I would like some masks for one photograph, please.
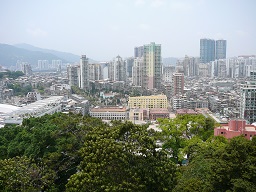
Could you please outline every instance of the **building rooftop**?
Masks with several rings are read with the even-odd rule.
[[[176,112],[176,114],[197,114],[197,112],[192,109],[177,109]]]
[[[20,107],[15,106],[6,104],[0,104],[0,113],[10,113],[19,109]]]
[[[0,104],[0,128],[4,126],[5,123],[4,122],[5,118],[8,117],[8,114],[20,109],[20,107],[15,106],[7,104]]]
[[[64,96],[52,96],[48,98],[43,100],[40,100],[30,104],[23,107],[21,107],[17,110],[14,111],[9,114],[11,116],[20,116],[24,117],[29,116],[38,116],[36,115],[44,112],[42,111],[45,111],[49,109],[49,107],[51,108],[55,106],[55,105],[63,100]]]

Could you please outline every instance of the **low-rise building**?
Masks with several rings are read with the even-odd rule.
[[[4,127],[5,123],[5,118],[8,118],[10,113],[11,113],[15,111],[20,109],[21,108],[13,105],[5,104],[0,104],[0,128],[3,127]]]
[[[228,139],[230,139],[236,136],[238,136],[242,135],[247,139],[251,140],[253,136],[256,136],[256,126],[254,125],[246,124],[246,120],[242,119],[236,119],[229,121],[229,123],[220,125],[220,127],[216,127],[214,130],[214,135],[217,136],[221,135]]]
[[[26,98],[27,98],[27,102],[30,103],[40,100],[41,100],[41,96],[40,93],[34,92],[28,92]]]
[[[170,117],[170,113],[169,113],[168,109],[164,108],[131,108],[129,112],[129,120],[134,121],[136,120],[141,121],[154,120],[154,121],[158,119],[159,118],[168,118]]]
[[[138,121],[143,121],[148,120],[149,109],[147,108],[148,109],[144,108],[131,108],[129,111],[129,120],[133,121],[137,120]]]
[[[159,118],[168,118],[170,117],[170,113],[169,113],[168,109],[164,108],[153,108],[155,109],[150,109],[149,112],[149,119],[152,120],[157,120]]]
[[[113,98],[116,94],[112,92],[108,93],[100,92],[100,96],[104,99]]]
[[[76,94],[72,94],[71,97],[72,100],[76,101],[76,105],[75,106],[76,108],[79,107],[81,108],[81,113],[84,115],[89,114],[89,112],[90,102],[88,100],[81,96]]]
[[[90,109],[89,113],[91,117],[94,117],[99,118],[103,120],[124,120],[128,119],[128,112],[127,108],[122,106],[118,107],[119,106],[112,106],[102,107],[96,106],[98,107],[92,108]]]
[[[62,96],[53,96],[46,99],[40,100],[20,108],[17,110],[16,110],[9,114],[8,115],[5,119],[5,124],[21,124],[24,118],[37,117],[44,116],[42,115],[48,114],[52,114],[56,112],[61,112],[62,110],[62,101],[64,97]]]

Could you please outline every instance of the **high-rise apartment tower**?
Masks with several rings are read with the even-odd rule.
[[[226,40],[217,40],[216,43],[216,58],[217,60],[222,59],[226,59]]]
[[[80,65],[71,65],[67,66],[67,75],[70,87],[71,86],[75,86],[79,87],[81,83],[80,82],[81,73],[80,70]]]
[[[88,65],[88,58],[86,58],[86,55],[82,55],[81,59],[80,60],[80,67],[81,77],[81,81],[80,88],[82,89],[86,89],[84,90],[88,89],[89,85],[89,80]]]
[[[142,84],[137,86],[142,86],[142,88],[150,90],[157,89],[159,89],[161,85],[162,67],[161,49],[161,45],[160,44],[156,44],[153,42],[150,43],[143,46],[137,47],[135,47],[134,52],[135,59],[134,60],[133,77],[134,82],[140,82],[136,80],[141,79],[141,83]],[[140,63],[135,64],[135,62],[139,62]],[[141,67],[140,69],[140,64],[141,62]],[[135,78],[134,76],[135,74],[136,76]]]
[[[215,60],[216,59],[225,59],[226,57],[226,47],[227,43],[226,40],[216,40],[216,41],[212,39],[200,39],[200,63],[208,63]]]
[[[113,59],[114,60],[109,63],[109,65],[108,76],[110,80],[115,81],[122,81],[126,82],[127,81],[126,66],[126,61],[125,61],[118,55],[117,57]]]
[[[214,61],[215,59],[215,40],[211,39],[200,39],[200,63],[209,63],[210,61]]]
[[[250,73],[251,81],[246,82],[246,84],[242,84],[241,86],[241,90],[240,109],[240,116],[241,118],[246,120],[247,122],[251,124],[256,122],[256,78],[256,73],[255,71],[251,71]]]
[[[182,73],[174,73],[173,76],[173,93],[174,97],[176,95],[183,95],[184,91],[184,74]]]
[[[142,87],[150,90],[155,89],[159,89],[161,84],[161,68],[162,64],[161,55],[161,45],[159,44],[155,44],[153,41],[152,43],[145,45],[144,44],[143,61],[143,70],[142,83]]]

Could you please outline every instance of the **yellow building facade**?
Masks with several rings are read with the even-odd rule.
[[[133,97],[129,97],[128,106],[130,108],[166,108],[168,107],[167,96],[165,95],[153,95],[149,96],[145,96]]]

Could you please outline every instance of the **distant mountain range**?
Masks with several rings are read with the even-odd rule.
[[[27,62],[33,67],[37,66],[38,60],[48,60],[50,64],[52,60],[62,60],[63,63],[78,63],[80,60],[80,56],[70,53],[57,51],[55,50],[45,49],[37,47],[27,44],[18,44],[12,45],[4,44],[0,44],[0,66],[5,66],[3,67],[11,68],[15,67],[18,60],[20,61]],[[177,59],[179,58],[169,57],[167,58],[163,58],[163,65],[165,66],[172,65],[176,65]],[[89,63],[97,63],[97,61],[95,61],[89,58]]]
[[[48,53],[56,56],[67,62],[79,62],[80,58],[80,56],[72,54],[73,53],[62,52],[54,50],[40,48],[27,44],[15,44],[14,46],[18,48],[27,49],[25,50],[34,51],[45,53]]]
[[[52,60],[62,60],[63,63],[72,63],[79,62],[80,58],[80,56],[72,54],[73,53],[62,52],[54,50],[46,49],[39,48],[28,44],[20,44],[12,45],[4,44],[0,44],[0,65],[8,68],[14,66],[16,66],[17,61],[19,60],[25,62],[27,62],[31,64],[31,66],[36,66],[38,62],[38,60],[49,60],[50,63],[51,61]],[[89,59],[89,63],[96,62],[96,61]]]

